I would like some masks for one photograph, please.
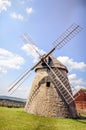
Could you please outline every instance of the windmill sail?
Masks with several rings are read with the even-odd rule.
[[[30,69],[29,69],[24,73],[12,84],[8,90],[9,91],[10,91],[17,86],[19,87],[28,76],[29,73],[38,65],[42,62],[44,62],[44,58],[45,60],[56,48],[59,49],[62,47],[70,40],[78,33],[80,33],[78,32],[82,29],[81,28],[79,25],[75,24],[71,25],[69,29],[65,31],[65,33],[58,39],[53,42],[54,46],[55,47],[51,49],[46,55],[42,56],[41,55],[35,47],[34,49],[34,44],[31,43],[30,39],[28,39],[28,38],[25,34],[24,36],[25,42],[26,40],[29,44],[29,41],[30,41],[30,44],[32,44],[33,47],[32,47],[40,57],[40,61]]]
[[[69,92],[70,85],[68,80],[66,76],[65,78],[65,74],[64,76],[63,73],[57,68],[52,69],[50,65],[46,62],[44,61],[49,69],[47,72],[48,72],[48,74],[55,86],[59,91],[63,97],[67,104],[69,104],[73,101],[74,101],[73,95],[72,94],[70,90]]]
[[[30,69],[29,69],[22,74],[14,83],[10,86],[8,90],[9,92],[14,88],[17,86],[19,87],[21,83],[25,80],[31,71],[40,63],[41,63],[41,59],[39,62]]]
[[[53,70],[49,72],[48,71],[49,76],[54,84],[55,84],[55,86],[59,91],[68,105],[69,104],[73,101],[74,101],[74,100],[73,96],[69,90],[69,87],[70,85],[68,81],[58,68],[57,68]],[[51,69],[52,69],[52,68],[51,67]]]
[[[53,42],[53,43],[55,47],[55,48],[60,49],[61,48],[74,37],[76,37],[74,36],[80,32],[82,28],[78,25],[76,24],[72,24],[60,37]]]

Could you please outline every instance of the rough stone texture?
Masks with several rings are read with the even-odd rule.
[[[34,115],[39,115],[47,117],[55,117],[68,118],[72,117],[70,118],[76,118],[77,114],[76,115],[76,110],[74,102],[70,104],[70,106],[66,104],[65,100],[64,99],[56,88],[52,82],[49,78],[47,71],[47,68],[40,67],[36,69],[36,73],[32,86],[30,94],[25,107],[25,111],[29,113],[36,114]],[[62,67],[62,72],[67,78],[66,72],[68,72],[64,69],[62,64],[60,63]],[[47,87],[46,82],[50,82],[50,86],[48,86]],[[71,90],[69,85],[69,91]],[[60,67],[59,69],[61,69]]]

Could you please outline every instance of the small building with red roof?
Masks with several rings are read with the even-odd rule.
[[[81,110],[86,111],[86,89],[81,89],[74,95],[75,101],[75,102],[77,110]]]

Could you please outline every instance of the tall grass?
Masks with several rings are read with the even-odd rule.
[[[37,116],[33,116],[35,115],[28,114],[23,111],[23,109],[19,108],[12,108],[0,107],[0,130],[86,130],[86,120],[82,120],[64,119],[52,118],[48,118]]]

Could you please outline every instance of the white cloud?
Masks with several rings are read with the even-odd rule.
[[[0,13],[3,11],[7,11],[7,8],[11,6],[11,1],[9,0],[0,0]]]
[[[29,86],[21,86],[17,89],[14,90],[16,91],[12,91],[8,94],[14,97],[18,97],[25,98],[25,100],[28,96],[30,92],[31,87]],[[6,94],[7,96],[8,93],[8,88]]]
[[[8,73],[6,72],[10,69],[20,69],[21,65],[24,64],[24,59],[22,57],[12,53],[4,49],[0,48],[0,73]]]
[[[70,82],[74,88],[75,89],[75,93],[76,92],[82,88],[86,88],[86,81],[85,81],[81,78],[78,79],[76,74],[70,74],[68,77]]]
[[[39,57],[38,53],[36,53],[39,52],[42,56],[45,52],[42,50],[38,49],[38,47],[34,45],[30,44],[26,44],[22,46],[22,50],[24,50],[27,54],[28,55],[32,56],[34,58],[33,62],[37,62]],[[37,50],[37,52],[35,51]]]
[[[28,7],[27,6],[26,11],[29,15],[30,14],[34,11],[33,10],[31,6],[30,8]]]
[[[25,0],[21,0],[20,2],[21,4],[25,4]]]
[[[70,74],[69,77],[70,80],[74,80],[76,78],[76,74]]]
[[[14,97],[16,94],[17,98],[19,96],[23,98],[27,98],[29,96],[31,88],[31,86],[27,85],[25,86],[21,86],[13,93]]]
[[[23,21],[24,19],[23,15],[15,13],[16,12],[11,13],[10,16],[14,19],[20,20]]]
[[[86,64],[83,62],[77,62],[70,58],[66,56],[59,56],[57,59],[61,62],[66,66],[67,66],[68,70],[72,72],[72,70],[76,70],[85,71],[86,69]],[[82,78],[78,78],[76,74],[71,74],[68,76],[72,89],[74,94],[79,90],[82,88],[85,88],[86,90],[86,80],[85,82]]]
[[[73,70],[74,69],[83,71],[86,70],[86,64],[83,62],[79,62],[73,61],[75,60],[66,56],[59,56],[57,59],[63,63],[64,65],[68,67],[68,70]]]
[[[77,75],[75,74],[71,74],[67,77],[69,77],[70,82],[72,82],[72,84],[79,85],[86,85],[86,83],[85,80],[84,82],[82,78],[78,79],[77,80]]]
[[[21,4],[25,4],[26,6],[26,3],[29,3],[34,1],[32,0],[20,0],[20,1]]]

